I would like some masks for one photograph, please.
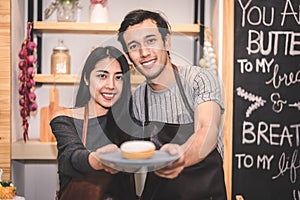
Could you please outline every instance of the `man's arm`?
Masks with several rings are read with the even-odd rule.
[[[221,113],[220,106],[216,103],[212,101],[208,101],[198,105],[195,111],[194,115],[195,129],[195,133],[189,138],[187,142],[182,145],[184,151],[185,159],[185,167],[190,166],[195,164],[203,160],[210,152],[216,148],[218,139],[220,121],[221,119]]]
[[[180,146],[175,144],[168,144],[164,145],[161,149],[167,151],[171,154],[183,154],[178,160],[159,170],[155,172],[158,176],[171,179],[177,177],[182,170],[186,167],[193,165],[203,160],[217,145],[218,136],[219,130],[219,126],[221,118],[221,113],[220,106],[216,103],[212,101],[208,101],[200,104],[197,107],[194,114],[195,128],[195,132],[184,144]]]

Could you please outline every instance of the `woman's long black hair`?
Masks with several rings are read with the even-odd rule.
[[[98,47],[93,50],[88,57],[84,65],[81,75],[78,91],[76,97],[75,107],[81,107],[87,104],[91,97],[89,87],[85,82],[90,80],[90,75],[92,71],[95,67],[98,62],[106,58],[113,58],[117,60],[121,66],[121,70],[123,74],[123,87],[121,96],[119,100],[110,108],[108,112],[107,123],[106,129],[108,133],[107,134],[113,143],[119,144],[128,139],[127,134],[122,131],[121,130],[118,125],[121,122],[130,115],[129,107],[130,101],[131,91],[130,70],[128,62],[124,54],[120,50],[115,47],[111,46],[106,46],[104,47]]]

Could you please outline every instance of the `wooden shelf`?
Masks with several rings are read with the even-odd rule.
[[[63,84],[70,84],[79,83],[79,77],[77,75],[65,74],[58,74],[54,75],[50,74],[35,74],[34,77],[35,82],[39,83],[54,84],[52,83]]]
[[[100,23],[78,22],[51,22],[39,21],[35,21],[33,25],[34,30],[45,33],[69,33],[80,34],[78,33],[85,34],[117,34],[120,24],[114,23]],[[199,33],[200,29],[200,25],[198,24],[172,24],[171,29],[174,34],[183,34],[191,36],[197,36]]]
[[[22,139],[18,141],[12,143],[12,159],[17,160],[56,160],[57,156],[57,149],[56,142],[41,142],[38,140],[30,140],[25,143]]]
[[[75,75],[67,74],[58,74],[54,75],[50,74],[35,74],[34,78],[35,82],[39,83],[52,84],[56,83],[57,84],[78,84],[79,82],[79,76]],[[133,85],[139,84],[145,80],[145,79],[143,76],[139,75],[132,75],[131,77],[131,81]]]

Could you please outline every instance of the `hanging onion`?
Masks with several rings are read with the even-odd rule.
[[[35,67],[37,62],[36,55],[36,50],[37,46],[35,42],[31,41],[31,37],[32,23],[28,21],[27,28],[27,37],[22,44],[21,49],[18,54],[20,59],[18,66],[20,70],[19,77],[18,75],[19,83],[19,92],[18,90],[20,96],[19,100],[19,104],[21,108],[20,111],[20,115],[22,119],[22,125],[24,130],[23,134],[23,138],[25,142],[28,138],[28,130],[29,126],[28,119],[32,112],[36,111],[38,107],[36,101],[36,96],[34,92],[35,81],[33,79],[35,71]]]

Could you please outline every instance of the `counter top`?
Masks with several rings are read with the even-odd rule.
[[[19,140],[17,141],[12,143],[12,159],[15,160],[56,160],[57,154],[57,149],[56,142],[41,142],[37,139],[35,140],[30,140],[26,141],[26,144],[23,140]]]

